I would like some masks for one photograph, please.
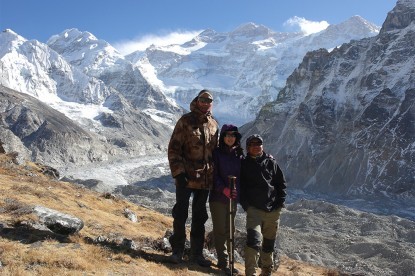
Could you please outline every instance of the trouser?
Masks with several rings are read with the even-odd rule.
[[[213,227],[214,241],[216,251],[218,259],[218,264],[225,265],[228,263],[229,259],[228,254],[228,250],[230,242],[230,226],[229,203],[225,204],[221,202],[211,202],[209,203],[211,214]],[[232,222],[234,226],[234,222],[236,211],[236,203],[234,203],[233,208]],[[235,231],[235,229],[232,230]]]
[[[190,237],[191,247],[191,254],[194,256],[202,255],[205,235],[205,222],[207,221],[208,217],[206,206],[209,190],[193,189],[182,187],[176,187],[176,203],[172,209],[173,223],[173,234],[169,239],[170,243],[172,247],[173,253],[182,252],[183,254],[185,244],[186,236],[185,224],[188,217],[189,201],[192,194],[193,194],[192,207],[192,217]]]
[[[270,270],[273,268],[273,259],[274,245],[278,229],[281,210],[281,208],[268,212],[250,206],[247,210],[246,228],[247,230],[247,243],[245,249],[245,271],[246,275],[255,275],[258,264],[259,258],[263,269]]]

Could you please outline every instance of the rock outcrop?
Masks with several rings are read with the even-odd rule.
[[[351,42],[329,52],[323,49],[308,53],[298,67],[289,77],[277,100],[264,106],[255,121],[241,128],[246,137],[252,133],[261,133],[265,138],[265,150],[276,156],[286,175],[290,187],[305,189],[310,192],[322,192],[327,194],[350,197],[382,197],[415,199],[415,170],[413,163],[415,156],[415,133],[413,128],[415,121],[415,26],[415,6],[413,1],[398,1],[397,6],[390,12],[379,35],[375,37]]]

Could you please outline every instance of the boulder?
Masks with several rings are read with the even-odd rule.
[[[76,217],[51,209],[41,206],[34,207],[34,211],[39,217],[41,222],[45,224],[48,229],[55,233],[60,234],[66,235],[73,234],[79,232],[83,228],[84,224],[82,220]]]

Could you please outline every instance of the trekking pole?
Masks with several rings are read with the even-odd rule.
[[[229,243],[229,262],[230,274],[233,275],[234,269],[234,219],[233,221],[234,215],[234,202],[231,195],[229,202],[229,237],[230,242]],[[232,193],[236,188],[236,177],[231,175],[228,178],[230,192],[230,196]]]

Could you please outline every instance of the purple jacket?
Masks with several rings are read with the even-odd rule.
[[[213,186],[212,190],[210,191],[209,200],[211,202],[215,201],[225,203],[223,204],[229,203],[229,198],[224,195],[223,191],[225,187],[229,187],[228,178],[229,174],[230,175],[236,176],[236,187],[238,196],[237,201],[239,203],[240,185],[240,179],[241,159],[236,154],[234,149],[230,150],[226,147],[218,147],[213,152],[213,161],[214,165]]]

